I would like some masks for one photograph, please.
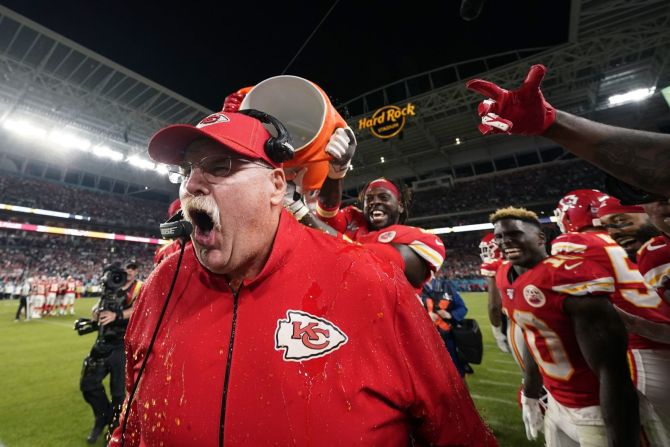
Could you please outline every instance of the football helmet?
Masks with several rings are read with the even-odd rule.
[[[483,262],[488,262],[493,260],[502,258],[502,253],[499,248],[495,241],[493,233],[487,233],[481,240],[479,245],[480,251],[480,256]]]
[[[554,211],[558,226],[562,233],[573,232],[578,232],[587,227],[600,227],[602,225],[598,216],[598,210],[602,203],[610,197],[608,195],[597,190],[591,189],[581,189],[568,192],[558,203],[557,207]]]

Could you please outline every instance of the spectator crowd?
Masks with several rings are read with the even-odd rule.
[[[136,260],[140,266],[139,277],[146,277],[153,267],[153,253],[157,246],[150,244],[115,241],[69,236],[60,236],[24,231],[0,230],[0,282],[4,284],[9,283],[17,283],[23,278],[35,276],[65,276],[70,275],[88,285],[97,285],[105,265],[114,262],[125,262],[131,259]]]
[[[479,211],[514,203],[556,203],[567,183],[576,187],[592,187],[603,182],[599,172],[590,165],[580,160],[567,160],[554,163],[460,180],[450,188],[441,188],[415,193],[410,217],[421,217],[473,210],[472,203],[480,203]],[[0,230],[0,281],[17,281],[24,276],[41,275],[71,274],[85,283],[95,283],[107,262],[137,259],[142,269],[140,275],[145,278],[151,270],[154,245],[8,230]],[[69,226],[91,230],[117,228],[130,234],[155,237],[159,223],[166,217],[166,204],[123,195],[93,191],[36,179],[2,176],[0,180],[0,203],[59,211],[91,217],[91,221],[84,222],[68,220]],[[463,232],[444,235],[447,256],[439,274],[449,276],[460,290],[484,290],[479,269],[478,245],[482,232]],[[489,212],[481,211],[440,220],[446,225],[455,225],[486,222]],[[10,214],[8,219],[24,222],[35,220],[22,215]],[[46,224],[59,224],[52,222],[40,222]]]
[[[92,223],[112,225],[118,228],[155,231],[159,223],[164,220],[168,204],[159,202],[146,200],[127,195],[99,192],[67,185],[35,179],[14,177],[9,175],[2,175],[0,179],[0,203],[62,212],[90,217]]]

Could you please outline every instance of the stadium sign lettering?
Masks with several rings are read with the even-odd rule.
[[[371,118],[363,118],[358,121],[358,130],[369,129],[374,136],[384,139],[390,138],[398,134],[405,126],[407,117],[416,115],[414,103],[407,103],[403,108],[393,105],[385,106],[375,111]]]

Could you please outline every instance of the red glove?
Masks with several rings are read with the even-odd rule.
[[[227,96],[224,101],[222,111],[225,112],[234,113],[238,111],[242,102],[246,95],[253,87],[245,87]]]
[[[556,111],[551,105],[547,103],[540,89],[540,85],[546,72],[546,67],[538,64],[531,67],[522,85],[516,90],[508,91],[491,82],[479,79],[469,81],[466,85],[468,89],[489,97],[489,99],[482,101],[478,107],[478,113],[482,120],[479,129],[482,134],[497,133],[528,135],[541,135],[556,120]]]

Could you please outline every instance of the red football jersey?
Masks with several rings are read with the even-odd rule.
[[[439,237],[420,228],[402,225],[391,225],[380,230],[363,233],[359,232],[356,237],[355,241],[362,244],[371,243],[398,244],[409,246],[416,254],[426,262],[432,272],[436,272],[443,263],[445,255],[445,248],[443,242]]]
[[[482,276],[489,277],[495,277],[497,272],[501,265],[504,260],[500,258],[492,259],[488,261],[483,262],[480,267],[480,272]]]
[[[523,329],[525,340],[530,352],[538,366],[543,378],[544,385],[555,399],[564,406],[578,408],[599,404],[599,380],[586,362],[578,345],[571,319],[564,313],[563,306],[565,298],[589,295],[605,295],[614,292],[614,280],[604,268],[582,257],[557,255],[546,259],[511,282],[508,277],[512,264],[508,262],[503,263],[496,277],[496,282],[501,294],[503,309],[508,318]]]
[[[420,228],[403,225],[392,225],[379,230],[369,230],[368,225],[361,210],[352,205],[331,213],[318,207],[318,214],[322,220],[343,235],[343,239],[365,244],[372,243],[397,244],[406,245],[425,261],[431,272],[436,272],[443,263],[445,256],[445,246],[439,237]],[[429,274],[426,279],[430,278]]]
[[[348,206],[338,210],[327,210],[317,206],[317,213],[320,219],[340,233],[352,240],[356,240],[359,235],[363,235],[369,233],[368,224],[361,209],[353,206]]]
[[[645,284],[642,276],[636,265],[628,257],[624,249],[619,246],[606,232],[587,232],[585,233],[566,233],[556,238],[552,243],[552,254],[562,253],[582,256],[603,267],[615,281],[615,291],[611,296],[612,304],[628,313],[658,323],[670,324],[670,306],[661,298],[657,292],[651,289]],[[669,345],[653,341],[629,332],[629,349],[669,349]]]
[[[651,239],[641,247],[637,254],[638,267],[647,285],[657,290],[660,295],[665,296],[670,288],[670,237],[663,235]]]
[[[76,282],[73,280],[68,280],[66,283],[66,293],[75,293],[76,291]]]

